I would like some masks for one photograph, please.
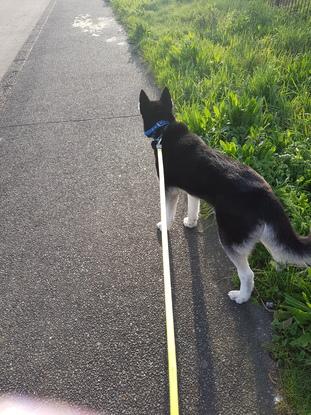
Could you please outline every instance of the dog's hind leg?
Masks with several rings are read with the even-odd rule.
[[[192,228],[197,226],[198,216],[199,218],[200,204],[200,199],[189,194],[187,195],[188,201],[188,216],[184,218],[183,223],[185,227]]]
[[[241,304],[249,300],[254,287],[254,274],[248,263],[248,255],[239,253],[232,248],[224,247],[225,252],[236,267],[240,281],[240,290],[235,290],[229,291],[228,296],[229,294],[230,299],[235,301],[236,303]]]
[[[177,206],[179,194],[179,189],[174,187],[170,187],[166,189],[166,206],[167,226],[168,231],[172,225],[173,222],[175,217]],[[157,225],[157,226],[159,230],[162,230],[162,225],[160,221]]]
[[[249,300],[254,287],[254,274],[248,263],[248,258],[257,242],[259,242],[263,231],[263,225],[261,224],[249,215],[239,216],[232,216],[226,213],[222,214],[216,211],[216,215],[219,231],[219,236],[223,247],[226,253],[235,266],[237,270],[240,281],[240,289],[238,290],[230,291],[228,294],[230,298],[239,304],[243,303]]]

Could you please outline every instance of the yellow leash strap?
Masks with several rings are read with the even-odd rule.
[[[178,385],[176,353],[174,327],[173,307],[172,300],[171,279],[170,272],[169,253],[168,242],[167,221],[166,208],[165,191],[164,172],[162,150],[160,142],[157,146],[157,150],[159,171],[160,193],[160,202],[161,206],[162,244],[163,262],[164,278],[165,300],[166,326],[167,343],[168,363],[169,387],[170,411],[170,415],[179,415]]]

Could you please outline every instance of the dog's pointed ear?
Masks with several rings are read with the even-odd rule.
[[[139,107],[141,114],[142,112],[150,102],[149,98],[148,97],[144,91],[145,90],[141,90],[139,97]]]
[[[162,92],[160,99],[161,102],[165,105],[166,109],[170,112],[172,111],[173,105],[170,93],[168,88],[166,87],[165,87]]]

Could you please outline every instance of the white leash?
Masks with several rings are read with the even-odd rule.
[[[165,190],[164,172],[162,150],[161,142],[156,145],[157,150],[159,173],[160,193],[161,215],[161,223],[162,227],[161,231],[162,239],[163,266],[164,274],[165,303],[166,323],[167,344],[168,364],[169,386],[170,410],[170,415],[178,415],[179,413],[178,384],[176,352],[174,326],[173,307],[172,298],[171,281],[169,256],[168,239]]]

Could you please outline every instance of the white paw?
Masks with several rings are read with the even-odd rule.
[[[193,228],[197,226],[197,220],[189,220],[188,216],[187,218],[186,216],[183,221],[184,226],[189,228]]]
[[[250,294],[249,296],[245,295],[241,295],[241,292],[238,290],[233,290],[228,293],[229,298],[239,304],[241,304],[248,301],[250,297]]]

